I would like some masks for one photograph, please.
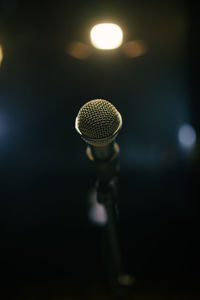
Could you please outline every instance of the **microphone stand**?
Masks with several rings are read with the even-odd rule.
[[[107,222],[106,226],[107,232],[107,237],[111,254],[111,257],[113,265],[113,270],[116,277],[118,277],[122,270],[122,260],[120,250],[116,224],[117,222],[117,208],[115,199],[116,195],[115,196],[116,190],[116,180],[114,177],[112,180],[105,185],[101,183],[103,182],[97,181],[96,183],[97,201],[104,206],[106,212],[107,218]]]
[[[94,165],[97,170],[98,175],[97,180],[95,186],[97,197],[97,201],[105,207],[107,218],[106,229],[108,245],[110,254],[110,258],[112,275],[112,280],[114,284],[117,289],[118,296],[122,296],[122,291],[119,287],[127,287],[133,284],[134,279],[125,273],[119,244],[119,240],[117,230],[117,183],[118,179],[117,174],[119,170],[119,161],[118,157],[119,151],[119,147],[117,143],[113,142],[112,146],[114,150],[114,154],[110,159],[102,160],[96,158],[95,153],[101,151],[101,147],[94,147],[88,146],[86,152],[89,159]]]

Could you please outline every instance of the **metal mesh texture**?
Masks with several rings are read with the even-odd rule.
[[[117,110],[109,101],[101,99],[96,99],[88,102],[82,106],[80,110],[76,119],[76,127],[83,137],[83,138],[91,140],[97,140],[96,143],[101,143],[101,140],[105,140],[113,137],[117,132],[120,128],[122,123],[120,114]]]

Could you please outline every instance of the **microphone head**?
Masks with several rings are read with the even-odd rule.
[[[114,106],[109,101],[101,99],[96,99],[88,102],[83,105],[79,111],[75,121],[75,127],[78,132],[85,141],[89,144],[98,147],[102,147],[107,145],[113,141],[118,133],[122,125],[122,119],[120,114]]]

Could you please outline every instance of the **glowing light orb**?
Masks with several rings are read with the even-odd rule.
[[[115,49],[119,47],[122,43],[123,38],[123,34],[121,29],[118,25],[111,23],[101,23],[103,24],[98,24],[93,27],[90,33],[91,42],[94,47],[100,49],[106,50]]]
[[[181,145],[182,146],[185,148],[191,148],[195,145],[196,141],[196,133],[194,129],[191,125],[187,124],[183,124],[179,129],[178,134],[178,138]]]

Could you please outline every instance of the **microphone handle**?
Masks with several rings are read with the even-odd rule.
[[[115,155],[118,150],[117,148],[116,150],[116,142],[113,141],[111,142],[105,146],[98,146],[98,147],[90,145],[91,149],[92,155],[95,161],[107,161],[112,160],[113,156]]]
[[[96,147],[89,145],[86,150],[87,155],[89,159],[93,164],[97,171],[98,179],[100,183],[100,185],[106,186],[112,179],[112,178],[116,177],[119,170],[119,147],[117,143],[113,142],[104,147]]]

